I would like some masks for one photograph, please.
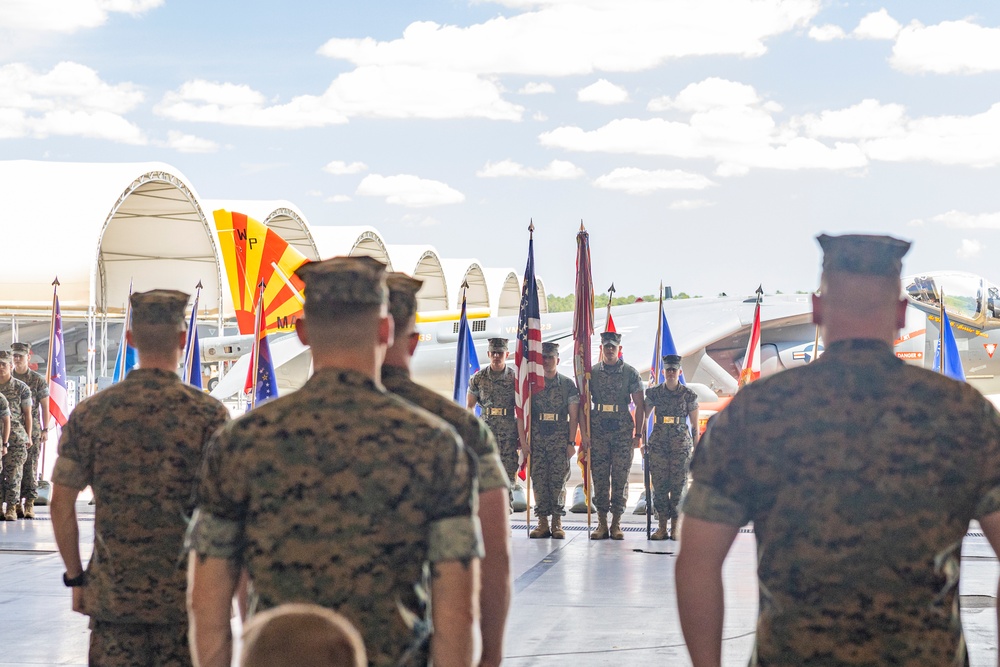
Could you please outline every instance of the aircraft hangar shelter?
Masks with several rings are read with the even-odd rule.
[[[369,255],[386,263],[390,269],[410,273],[426,283],[418,295],[420,311],[451,311],[461,306],[461,283],[467,280],[469,309],[487,310],[493,315],[516,315],[520,297],[520,276],[511,269],[484,267],[478,260],[442,258],[432,245],[390,245],[373,226],[313,225],[295,204],[286,200],[204,199],[181,172],[167,163],[71,163],[21,160],[0,162],[0,196],[10,231],[21,232],[31,252],[9,254],[0,271],[0,339],[30,341],[43,362],[47,353],[54,280],[59,277],[58,295],[66,329],[75,330],[80,338],[72,348],[67,340],[67,354],[73,356],[81,376],[85,362],[87,383],[92,386],[98,376],[107,375],[118,340],[108,341],[108,323],[120,326],[130,288],[138,292],[155,288],[178,289],[192,294],[201,282],[198,321],[221,328],[234,314],[212,213],[217,207],[248,214],[275,231],[306,257],[313,260],[339,255]],[[539,306],[547,311],[544,295]]]

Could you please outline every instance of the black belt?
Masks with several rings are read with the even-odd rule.
[[[484,416],[505,416],[508,414],[508,410],[504,408],[494,408],[483,408]]]
[[[536,420],[544,422],[552,422],[565,421],[567,416],[556,413],[536,413]]]
[[[680,417],[666,416],[657,419],[655,423],[669,424],[682,425],[686,425],[687,417]]]

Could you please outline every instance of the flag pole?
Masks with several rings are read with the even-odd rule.
[[[945,374],[946,365],[945,324],[945,298],[943,286],[940,290],[940,310],[939,314],[940,318],[939,337],[939,373]]]
[[[57,275],[52,283],[53,289],[53,293],[48,351],[46,365],[46,388],[50,386],[52,375],[52,367],[54,359],[54,343],[56,314],[57,294],[57,289],[60,284]],[[48,424],[45,424],[46,428],[45,437],[40,454],[39,470],[37,472],[40,479],[45,469],[45,453],[47,448],[48,434]],[[52,420],[50,409],[50,420]]]
[[[815,333],[813,354],[810,363],[817,359],[819,354],[818,347],[820,335],[820,328],[818,323],[815,328]]]
[[[260,336],[262,332],[262,317],[263,299],[265,284],[263,280],[258,284],[259,292],[255,312],[254,343],[253,352],[252,377],[250,401],[250,410],[254,409],[256,402],[257,387],[259,366],[260,348]]]

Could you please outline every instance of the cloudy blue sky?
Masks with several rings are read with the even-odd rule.
[[[582,218],[591,234],[596,287],[615,282],[620,294],[654,292],[660,280],[689,294],[751,293],[760,282],[768,292],[815,289],[817,281],[817,232],[882,231],[915,241],[905,270],[963,269],[1000,282],[1000,168],[1000,5],[982,2],[778,0],[442,0],[298,2],[155,0],[0,0],[0,158],[69,161],[165,161],[180,170],[204,198],[284,198],[296,203],[313,225],[373,225],[391,243],[430,243],[445,257],[478,257],[484,265],[524,268],[529,218],[536,223],[536,263],[550,293],[572,292],[576,231]]]

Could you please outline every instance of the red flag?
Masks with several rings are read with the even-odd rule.
[[[617,331],[610,311],[608,312],[606,325],[605,332],[610,332],[614,333],[618,332]]]
[[[589,236],[582,224],[577,237],[578,250],[576,264],[576,281],[574,315],[574,370],[580,397],[580,423],[582,428],[589,432],[591,402],[590,395],[590,381],[593,361],[592,357],[591,342],[594,331],[594,299],[589,242]],[[580,450],[577,459],[583,476],[585,497],[589,505],[590,491],[586,465],[587,453]],[[609,315],[608,326],[614,327]]]
[[[757,299],[754,312],[754,316],[747,347],[743,362],[743,368],[740,375],[739,386],[742,387],[760,378],[761,369],[760,361],[761,353],[761,331],[760,310],[762,289],[759,285],[757,292]]]

